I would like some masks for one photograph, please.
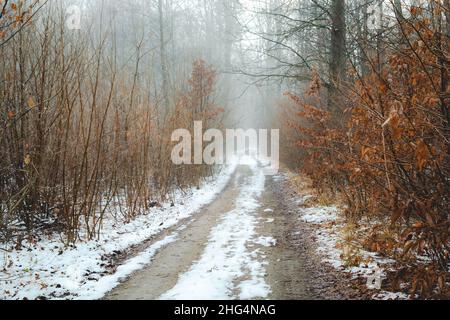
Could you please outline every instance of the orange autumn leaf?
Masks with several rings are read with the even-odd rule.
[[[31,109],[33,109],[36,105],[35,101],[34,101],[33,97],[29,97],[28,101],[27,102],[28,107]]]
[[[421,138],[417,143],[416,156],[417,166],[419,170],[419,171],[423,171],[423,170],[425,166],[428,161],[430,155],[426,144]]]

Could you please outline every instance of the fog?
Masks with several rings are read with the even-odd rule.
[[[138,100],[147,98],[151,102],[161,102],[160,113],[164,114],[164,109],[173,107],[174,99],[177,93],[183,90],[190,75],[193,61],[202,59],[216,70],[217,76],[215,95],[215,103],[225,109],[225,124],[230,127],[271,127],[274,105],[282,93],[282,83],[260,76],[274,62],[262,52],[267,45],[265,40],[254,35],[270,27],[267,21],[263,21],[258,11],[269,6],[271,1],[207,0],[132,0],[128,1],[114,0],[49,0],[37,19],[43,20],[58,16],[65,18],[65,37],[75,45],[84,46],[93,51],[101,49],[103,62],[120,75],[130,84],[136,81],[136,86],[139,90]]]

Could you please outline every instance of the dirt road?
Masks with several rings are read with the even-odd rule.
[[[297,213],[298,202],[289,187],[284,175],[264,177],[260,165],[238,166],[228,186],[218,198],[195,215],[190,221],[185,221],[176,228],[176,240],[161,248],[145,268],[128,278],[105,298],[111,300],[197,299],[332,299],[351,298],[353,293],[347,286],[346,281],[333,271],[323,265],[315,254],[312,231],[299,221]]]

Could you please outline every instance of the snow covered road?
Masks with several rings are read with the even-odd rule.
[[[283,299],[293,300],[308,299],[339,299],[348,293],[348,283],[330,268],[327,268],[316,254],[315,231],[306,223],[300,219],[298,195],[291,189],[288,178],[284,173],[274,176],[264,176],[263,169],[258,162],[249,158],[245,164],[238,166],[227,187],[218,195],[214,201],[204,207],[187,223],[158,240],[167,243],[156,251],[150,261],[143,269],[131,275],[107,295],[104,299],[113,300],[233,300],[242,299],[246,300]]]
[[[178,232],[177,240],[168,244],[156,254],[151,264],[143,270],[135,274],[112,292],[107,298],[114,299],[229,299],[266,299],[272,290],[265,279],[267,262],[261,248],[275,245],[276,241],[269,236],[258,234],[257,228],[261,221],[259,214],[261,205],[259,199],[264,191],[265,183],[265,176],[255,160],[250,160],[246,166],[239,166],[228,188],[210,205],[205,208],[182,230]]]

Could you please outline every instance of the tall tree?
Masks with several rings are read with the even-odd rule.
[[[159,24],[160,56],[161,69],[162,81],[162,90],[163,104],[165,108],[164,114],[169,108],[169,74],[167,62],[166,44],[165,29],[165,25],[163,4],[163,0],[158,0],[158,8]]]
[[[330,15],[331,15],[331,40],[329,68],[330,76],[329,99],[329,107],[335,112],[339,110],[339,90],[345,77],[346,54],[346,41],[345,0],[332,0]]]

